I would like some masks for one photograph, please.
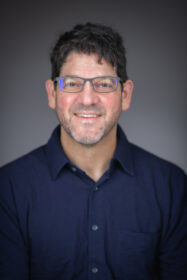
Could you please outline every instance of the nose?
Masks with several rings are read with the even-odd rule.
[[[94,89],[93,89],[90,81],[86,81],[84,85],[84,86],[83,90],[79,93],[79,102],[85,105],[86,106],[92,105],[97,103],[98,101],[98,96]]]

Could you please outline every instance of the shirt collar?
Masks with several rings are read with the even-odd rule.
[[[60,125],[55,128],[46,146],[46,153],[50,171],[53,179],[56,179],[59,173],[66,165],[71,164],[69,160],[65,154],[61,145],[60,138]],[[134,175],[134,172],[132,156],[131,146],[126,137],[123,131],[119,125],[118,124],[117,135],[117,139],[118,139],[116,151],[113,158],[111,163],[117,160],[125,172],[129,173],[130,175]]]
[[[60,125],[56,127],[51,136],[46,146],[46,150],[47,158],[51,175],[53,179],[56,179],[59,173],[62,169],[64,167],[70,163],[69,159],[66,156],[63,150],[60,140]]]
[[[128,141],[125,134],[124,133],[120,126],[118,124],[117,133],[117,146],[116,151],[114,155],[113,160],[117,160],[125,172],[129,173],[130,175],[134,175],[133,157],[131,148],[131,144]]]

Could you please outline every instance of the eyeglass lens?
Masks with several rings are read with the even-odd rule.
[[[117,78],[113,77],[98,77],[89,80],[92,84],[93,88],[98,92],[102,92],[104,93],[111,92],[115,90],[116,90],[117,85],[118,81]],[[59,84],[61,91],[68,92],[80,92],[83,88],[86,81],[86,78],[85,80],[81,78],[77,77],[66,76],[59,79]]]

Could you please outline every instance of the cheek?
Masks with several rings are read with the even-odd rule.
[[[109,111],[114,112],[118,112],[120,110],[121,112],[121,98],[118,96],[110,96],[112,97],[107,96],[109,97],[105,98],[106,99],[101,102],[106,105],[104,105],[104,106],[106,110],[106,111],[111,112]]]
[[[74,99],[76,99],[72,96],[71,96],[62,94],[58,96],[57,103],[58,108],[65,110],[68,110],[74,102]]]

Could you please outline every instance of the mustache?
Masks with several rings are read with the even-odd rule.
[[[86,106],[82,104],[77,104],[73,106],[70,110],[71,113],[82,112],[91,112],[99,114],[105,114],[105,109],[102,107],[98,105],[94,104],[87,106]]]

